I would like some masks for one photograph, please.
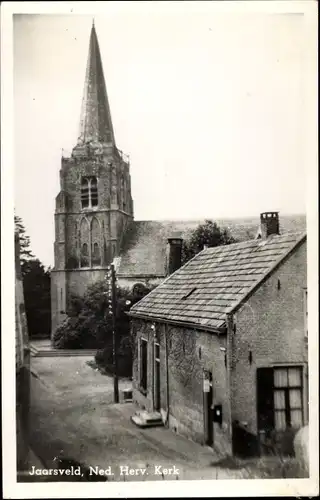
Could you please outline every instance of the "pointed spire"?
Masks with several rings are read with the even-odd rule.
[[[83,145],[89,143],[110,144],[115,145],[114,135],[110,110],[106,88],[100,52],[94,21],[93,18],[90,40],[85,82],[81,112],[78,145]]]

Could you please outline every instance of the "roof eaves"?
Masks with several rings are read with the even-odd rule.
[[[132,313],[130,310],[127,314],[131,317],[135,319],[142,319],[154,322],[156,322],[175,325],[179,326],[186,327],[198,330],[203,330],[219,334],[226,334],[226,326],[219,327],[213,327],[209,325],[203,325],[195,323],[190,323],[182,321],[178,321],[165,319],[162,318],[149,316],[138,313]]]
[[[253,294],[270,276],[283,262],[283,261],[287,259],[296,248],[306,240],[306,233],[303,234],[287,251],[287,252],[280,257],[259,281],[254,284],[248,291],[245,296],[242,297],[232,308],[229,312],[229,314],[234,314],[241,307],[243,303],[247,301]]]
[[[147,274],[139,273],[135,274],[131,274],[118,272],[117,275],[118,278],[132,278],[136,279],[155,278],[163,278],[165,277],[164,274],[159,273]]]

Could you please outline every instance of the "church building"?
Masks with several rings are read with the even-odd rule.
[[[178,221],[134,221],[134,217],[129,158],[116,145],[101,57],[94,23],[91,32],[78,140],[69,158],[62,156],[60,174],[60,191],[56,198],[55,219],[54,266],[51,275],[52,334],[65,318],[69,300],[72,295],[83,295],[91,284],[103,280],[110,262],[115,261],[118,280],[120,286],[131,288],[137,283],[151,285],[160,284],[168,274],[170,265],[170,249],[174,252],[173,246],[182,242],[204,220]],[[220,226],[228,229],[235,238],[245,240],[255,236],[257,220],[252,218],[247,220],[233,220],[217,221]],[[282,220],[286,229],[297,229],[295,220]],[[305,222],[304,217],[298,224],[304,226]]]

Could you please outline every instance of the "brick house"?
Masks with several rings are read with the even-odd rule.
[[[132,329],[135,345],[133,369],[133,400],[141,409],[161,415],[162,422],[174,430],[199,442],[213,447],[223,454],[263,452],[278,446],[284,451],[294,432],[308,422],[308,370],[306,318],[307,290],[306,233],[288,233],[280,236],[278,212],[261,214],[261,231],[256,239],[231,245],[205,249],[167,278],[164,282],[131,308]],[[175,240],[175,247],[181,245],[181,240]]]

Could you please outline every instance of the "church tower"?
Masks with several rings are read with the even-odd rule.
[[[60,173],[60,192],[56,198],[55,219],[54,268],[51,275],[52,327],[52,334],[65,318],[69,300],[71,295],[83,295],[89,285],[104,278],[107,266],[119,253],[124,233],[129,222],[133,220],[133,203],[131,195],[131,187],[130,168],[128,158],[116,146],[114,133],[96,30],[93,23],[91,31],[89,49],[80,119],[79,138],[69,157],[62,157]]]

